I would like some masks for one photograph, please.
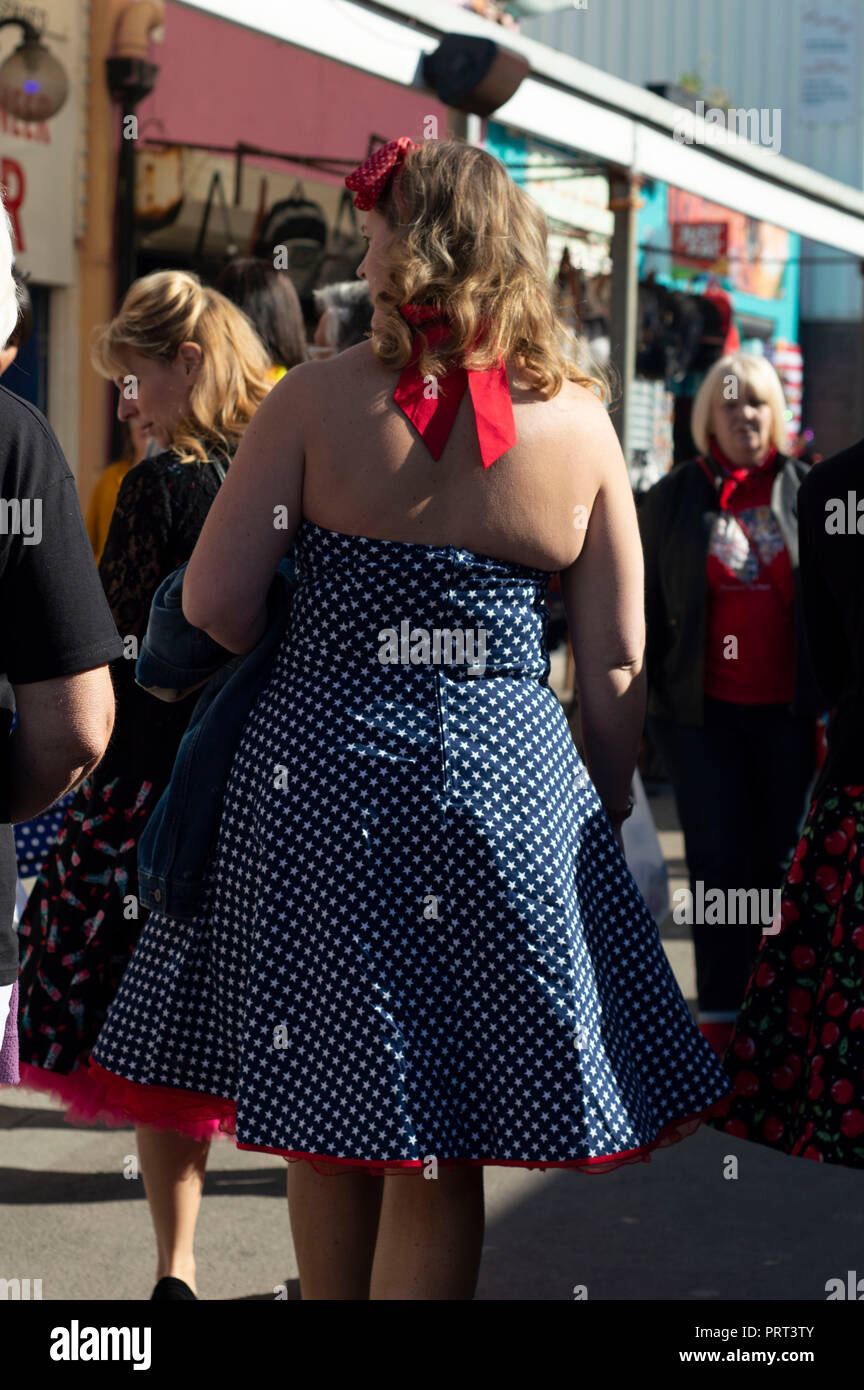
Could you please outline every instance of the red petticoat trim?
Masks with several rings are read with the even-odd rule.
[[[215,1124],[222,1133],[233,1136],[238,1149],[271,1154],[284,1158],[288,1162],[306,1161],[317,1172],[333,1176],[353,1171],[361,1171],[377,1176],[422,1171],[428,1165],[422,1160],[369,1160],[338,1157],[243,1143],[236,1140],[236,1103],[227,1099],[173,1088],[135,1083],[104,1069],[91,1058],[90,1067],[103,1085],[115,1110],[125,1115],[129,1121],[153,1128],[173,1128],[179,1130],[193,1118]],[[665,1124],[650,1144],[608,1156],[556,1161],[531,1161],[485,1158],[437,1158],[438,1168],[497,1166],[531,1169],[573,1169],[593,1173],[606,1172],[631,1163],[649,1161],[653,1151],[675,1144],[688,1137],[702,1124],[720,1112],[729,1101],[726,1097],[699,1113]]]
[[[214,1112],[213,1098],[205,1098],[209,1103],[196,1114],[191,1110],[185,1115],[166,1113],[166,1104],[154,1108],[153,1119],[140,1118],[117,1098],[114,1081],[123,1081],[91,1062],[67,1074],[56,1073],[27,1063],[20,1063],[21,1088],[48,1094],[66,1106],[65,1119],[71,1123],[102,1123],[112,1128],[125,1127],[132,1123],[146,1124],[153,1128],[173,1129],[194,1140],[210,1140],[220,1132],[220,1119]],[[137,1091],[156,1091],[162,1088],[135,1087]],[[175,1093],[165,1087],[164,1096],[171,1096]],[[230,1107],[233,1118],[233,1102]]]

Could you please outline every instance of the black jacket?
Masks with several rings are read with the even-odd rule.
[[[720,510],[717,490],[695,458],[675,467],[640,499],[639,516],[646,570],[646,594],[648,714],[694,727],[703,724],[707,593],[707,559],[712,525]],[[776,518],[792,564],[795,587],[795,621],[796,645],[794,711],[815,714],[823,706],[811,670],[805,635],[798,555],[797,492],[810,466],[796,459],[781,458],[771,493],[771,509]],[[718,482],[724,475],[711,457],[706,461]]]
[[[816,466],[800,492],[800,537],[804,610],[809,643],[817,680],[834,712],[829,728],[828,755],[815,788],[817,794],[830,784],[864,784],[864,505],[858,510],[859,499],[864,503],[864,440],[842,453]]]

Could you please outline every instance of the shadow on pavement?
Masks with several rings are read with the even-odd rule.
[[[96,1125],[66,1120],[64,1111],[57,1109],[0,1105],[0,1131],[20,1128],[61,1129],[83,1132],[102,1133],[109,1130],[113,1133],[133,1133],[133,1125],[106,1126]]]
[[[606,1174],[530,1173],[534,1191],[525,1183],[519,1200],[488,1222],[477,1300],[573,1301],[577,1286],[585,1286],[590,1300],[688,1301],[743,1300],[825,1300],[825,1281],[861,1267],[864,1232],[860,1171],[795,1159],[704,1128],[680,1144],[657,1154],[649,1163],[637,1163]],[[730,1154],[738,1159],[738,1178],[724,1178]]]
[[[299,1278],[291,1278],[282,1282],[288,1296],[284,1299],[277,1299],[273,1293],[243,1295],[228,1301],[266,1301],[270,1302],[281,1301],[301,1301]]]
[[[91,1173],[76,1171],[41,1171],[17,1168],[0,1168],[0,1187],[5,1205],[53,1205],[145,1200],[143,1184],[139,1179],[126,1179],[119,1167],[115,1173]],[[204,1196],[238,1197],[242,1196],[275,1197],[285,1201],[285,1178],[278,1169],[224,1170],[207,1170],[204,1186]]]

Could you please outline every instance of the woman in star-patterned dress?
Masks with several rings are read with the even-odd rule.
[[[543,215],[490,155],[457,142],[399,140],[383,148],[351,177],[370,243],[360,268],[376,303],[372,341],[289,372],[256,414],[189,564],[184,591],[185,615],[235,653],[250,650],[264,631],[266,590],[287,546],[294,540],[298,581],[288,628],[267,683],[254,702],[230,773],[204,901],[193,925],[152,913],[92,1058],[115,1098],[133,1116],[212,1112],[234,1128],[238,1145],[288,1158],[290,1213],[304,1299],[471,1298],[483,1234],[482,1167],[491,1164],[607,1171],[688,1134],[729,1091],[728,1080],[692,1021],[619,843],[644,715],[641,546],[626,469],[603,403],[559,343],[547,285]],[[547,675],[545,592],[559,570],[573,634],[588,768],[581,764]]]

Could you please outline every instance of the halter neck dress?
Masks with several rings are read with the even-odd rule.
[[[696,1028],[666,959],[653,918],[640,895],[548,681],[545,598],[551,574],[466,550],[343,534],[303,521],[296,537],[297,588],[287,629],[269,678],[250,712],[228,781],[205,901],[193,925],[151,912],[92,1056],[116,1103],[129,1117],[158,1125],[217,1115],[240,1147],[379,1173],[452,1163],[602,1170],[641,1158],[691,1132],[732,1089],[714,1053]]]

